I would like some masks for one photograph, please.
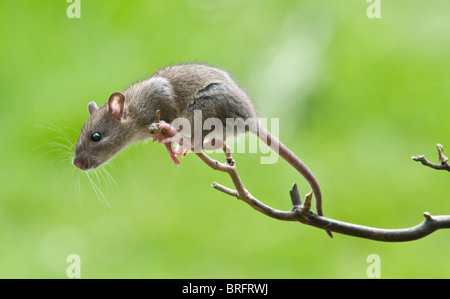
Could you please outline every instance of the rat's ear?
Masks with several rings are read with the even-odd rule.
[[[96,110],[97,112],[98,108],[97,104],[93,101],[89,103],[88,106],[88,111],[91,116]]]
[[[121,120],[123,116],[124,108],[124,104],[125,98],[123,94],[119,92],[115,92],[117,93],[114,93],[110,96],[108,105],[109,107],[109,113],[113,118],[117,120]]]

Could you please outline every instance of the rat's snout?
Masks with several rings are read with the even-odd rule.
[[[74,166],[80,169],[85,170],[86,168],[86,164],[88,163],[83,162],[81,157],[75,156],[72,162]]]
[[[76,167],[81,169],[82,167],[82,162],[80,161],[76,161],[75,158],[73,161],[73,165]]]
[[[74,166],[82,170],[87,170],[94,167],[95,165],[95,163],[90,159],[88,154],[84,152],[80,152],[82,153],[76,153],[74,157],[72,162]]]

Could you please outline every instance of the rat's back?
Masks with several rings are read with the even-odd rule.
[[[215,87],[222,85],[222,92],[225,96],[229,95],[238,98],[242,101],[251,104],[249,97],[245,92],[227,72],[219,68],[203,64],[196,64],[192,63],[188,64],[171,65],[157,71],[152,77],[161,77],[167,79],[172,86],[178,101],[183,102],[187,105],[191,101],[203,93],[210,91]]]

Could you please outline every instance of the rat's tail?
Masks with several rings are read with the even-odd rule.
[[[291,151],[282,143],[278,139],[273,136],[265,129],[260,126],[255,130],[251,130],[249,131],[257,136],[281,157],[299,172],[307,181],[312,189],[314,194],[317,214],[320,216],[323,216],[322,205],[322,197],[320,187],[317,180],[314,175],[308,167]],[[330,231],[326,231],[329,236],[332,238],[334,237]]]

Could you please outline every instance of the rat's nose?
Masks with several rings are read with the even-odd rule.
[[[82,162],[78,160],[73,159],[75,160],[73,160],[73,165],[78,168],[81,169],[82,165]]]

